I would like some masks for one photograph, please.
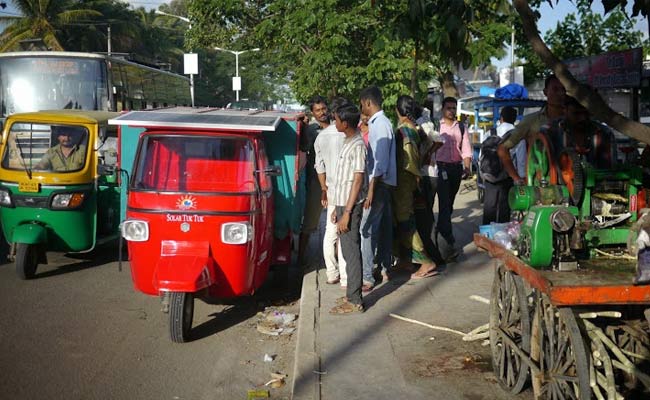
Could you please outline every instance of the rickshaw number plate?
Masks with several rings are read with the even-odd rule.
[[[19,182],[19,184],[18,188],[20,192],[29,192],[34,193],[39,192],[40,187],[39,183],[35,182]]]

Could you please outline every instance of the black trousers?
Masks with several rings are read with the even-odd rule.
[[[510,208],[508,202],[508,194],[513,185],[512,179],[508,178],[500,182],[492,183],[484,180],[484,184],[485,188],[484,193],[484,201],[483,220],[482,224],[486,225],[492,222],[500,223],[509,222],[510,218]]]
[[[414,215],[417,230],[422,240],[425,250],[430,256],[433,262],[437,265],[443,265],[445,262],[440,253],[438,248],[432,239],[432,235],[435,221],[433,210],[433,204],[435,192],[432,186],[431,180],[438,178],[430,178],[425,176],[420,179],[420,194],[416,194],[416,203],[414,209]],[[417,200],[421,200],[424,204],[420,205]],[[419,195],[423,199],[418,199]]]
[[[449,245],[453,245],[455,241],[453,234],[451,219],[453,211],[453,205],[460,186],[463,170],[462,162],[450,164],[446,163],[438,162],[438,181],[437,192],[439,203],[439,211],[437,225],[437,232],[446,240]]]
[[[363,202],[354,206],[350,215],[350,220],[349,231],[345,233],[339,233],[339,238],[343,255],[346,262],[347,283],[346,296],[351,303],[358,304],[362,304],[362,270],[360,227]],[[339,220],[345,211],[345,207],[337,206],[335,208],[337,220]]]

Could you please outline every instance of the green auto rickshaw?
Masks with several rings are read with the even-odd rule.
[[[118,145],[116,127],[108,125],[106,121],[119,115],[113,112],[57,110],[14,114],[8,117],[4,125],[0,147],[0,219],[4,236],[10,245],[9,258],[14,260],[18,276],[22,279],[34,278],[38,264],[47,264],[46,251],[71,252],[86,252],[91,250],[99,243],[118,238],[119,225],[120,199],[116,170]]]

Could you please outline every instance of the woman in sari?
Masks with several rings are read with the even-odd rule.
[[[414,193],[419,190],[420,171],[421,163],[419,151],[420,139],[415,123],[416,104],[412,97],[404,95],[399,97],[397,103],[398,128],[396,133],[397,159],[397,186],[393,192],[393,207],[397,224],[400,252],[400,261],[397,268],[411,270],[413,264],[420,264],[419,269],[411,275],[411,279],[419,279],[437,275],[436,264],[425,249],[422,239],[417,230],[414,215]]]

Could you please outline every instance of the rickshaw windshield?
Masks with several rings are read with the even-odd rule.
[[[25,170],[29,175],[33,171],[41,171],[63,173],[79,171],[85,167],[88,138],[88,130],[82,126],[24,123],[20,122],[12,125],[7,138],[7,142],[2,159],[2,167],[6,169]]]
[[[139,190],[205,192],[255,192],[255,163],[253,147],[251,141],[245,138],[220,136],[173,136],[169,135],[161,136],[152,135],[143,137],[137,158],[132,185],[132,189]]]

